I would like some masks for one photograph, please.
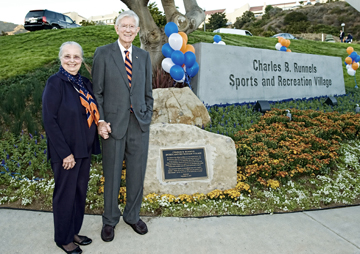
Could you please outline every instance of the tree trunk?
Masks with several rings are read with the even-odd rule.
[[[147,7],[149,0],[121,0],[129,9],[134,11],[140,17],[140,28],[139,37],[140,35],[141,48],[149,52],[150,54],[153,70],[161,66],[161,62],[164,57],[161,50],[163,45],[168,42],[168,38],[165,33],[163,28],[159,28],[154,21],[148,8]],[[205,12],[197,4],[196,0],[184,0],[184,4],[186,13],[185,15],[181,14],[176,8],[174,0],[161,0],[166,18],[168,22],[173,22],[177,24],[179,30],[188,34],[196,30],[201,23],[205,20]]]

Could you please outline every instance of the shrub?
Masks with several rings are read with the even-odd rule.
[[[298,12],[294,11],[289,13],[284,17],[284,21],[285,25],[293,24],[294,26],[294,23],[300,22],[304,21],[304,22],[308,21],[308,20],[307,16],[303,13],[302,12]]]
[[[343,10],[339,7],[337,6],[332,9],[330,11],[331,14],[342,14],[343,12]]]
[[[337,112],[325,113],[319,111],[309,110],[292,110],[292,120],[285,116],[284,110],[278,109],[273,109],[265,114],[258,123],[251,126],[248,130],[240,131],[236,135],[236,145],[238,157],[238,173],[247,176],[246,181],[250,184],[256,184],[264,187],[268,186],[270,180],[277,180],[284,184],[292,178],[304,175],[312,175],[328,173],[338,157],[337,151],[340,147],[339,142],[345,140],[351,140],[357,138],[360,130],[360,115],[352,113],[342,114]]]
[[[310,26],[307,30],[307,32],[314,33],[323,33],[335,35],[337,36],[338,34],[338,29],[335,27],[328,25],[318,24]]]
[[[308,21],[299,21],[301,22],[294,23],[290,25],[287,25],[284,30],[285,31],[289,33],[297,34],[298,33],[305,33],[310,26],[312,24]]]
[[[273,31],[267,30],[269,31],[264,31],[262,34],[263,36],[268,37],[275,35],[275,32]]]
[[[162,88],[180,87],[180,88],[185,86],[185,84],[174,81],[174,80],[170,75],[170,74],[166,72],[161,68],[159,67],[153,72],[152,85],[153,89]]]

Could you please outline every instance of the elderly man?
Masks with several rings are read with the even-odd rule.
[[[127,199],[123,215],[124,221],[132,227],[134,231],[142,235],[148,232],[147,226],[139,217],[143,194],[143,186],[147,159],[149,138],[149,128],[151,121],[153,104],[152,89],[152,67],[149,53],[131,44],[140,30],[139,23],[139,18],[132,10],[121,12],[116,21],[115,30],[119,37],[116,42],[97,48],[95,52],[92,71],[94,95],[98,103],[100,118],[98,130],[99,134],[102,138],[103,150],[103,168],[105,180],[104,191],[104,203],[103,224],[101,235],[103,241],[112,241],[114,237],[114,229],[120,219],[121,212],[118,207],[118,198],[121,180],[121,175],[123,160],[125,159],[127,169],[126,178]]]

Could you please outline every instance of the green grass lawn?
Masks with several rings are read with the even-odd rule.
[[[77,42],[83,46],[85,57],[92,58],[94,52],[97,47],[113,42],[117,39],[117,35],[114,30],[113,26],[89,26],[71,29],[61,30],[44,30],[11,36],[4,36],[0,37],[0,75],[0,80],[23,74],[52,62],[57,58],[59,47],[63,42],[72,40]],[[341,57],[343,62],[347,56],[346,49],[350,44],[338,43],[332,43],[304,40],[292,40],[289,47],[293,52],[320,55],[334,56]],[[276,38],[268,38],[256,36],[244,36],[228,34],[220,34],[224,42],[228,45],[275,50]],[[188,36],[188,44],[193,44],[201,42],[213,43],[213,39],[214,33],[210,32],[195,31]],[[343,66],[345,82],[346,87],[353,87],[354,79],[346,73],[345,65]],[[356,44],[351,44],[355,51],[360,52],[360,45]],[[134,42],[135,46],[140,46],[140,44],[138,36]],[[360,74],[358,72],[356,77],[360,78]]]

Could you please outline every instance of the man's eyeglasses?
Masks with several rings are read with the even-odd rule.
[[[137,27],[133,25],[123,25],[121,24],[119,25],[120,29],[124,30],[128,29],[132,30],[136,30]]]

